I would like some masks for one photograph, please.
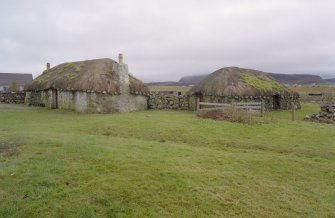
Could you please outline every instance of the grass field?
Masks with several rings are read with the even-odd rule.
[[[307,94],[310,93],[327,93],[334,94],[335,96],[335,85],[321,85],[317,86],[305,86],[295,87],[291,87],[289,88],[297,92],[301,95]]]
[[[28,108],[24,106],[0,104],[0,152],[12,147],[13,155],[0,157],[0,217],[193,217],[335,217],[335,125],[313,123],[302,121],[303,115],[319,111],[318,105],[303,105],[303,109],[296,113],[298,121],[290,122],[290,112],[272,112],[261,118],[262,124],[250,125],[199,119],[192,112],[169,111],[148,111],[110,115],[92,114],[81,114],[73,112],[40,108]]]
[[[290,87],[292,90],[298,92],[300,96],[300,100],[303,102],[319,102],[319,103],[328,98],[335,98],[335,84],[321,84],[317,86],[308,86]],[[309,96],[309,93],[320,93],[324,96]]]

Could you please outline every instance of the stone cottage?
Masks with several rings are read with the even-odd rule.
[[[105,113],[134,111],[147,109],[147,96],[149,92],[148,88],[139,80],[128,73],[128,66],[123,63],[123,57],[121,53],[119,56],[119,62],[107,58],[67,63],[60,64],[52,68],[47,63],[47,69],[30,84],[26,88],[27,92],[25,101],[27,105],[40,106],[44,106],[50,108],[71,109],[80,112]]]
[[[292,102],[300,109],[299,94],[290,90],[282,84],[276,81],[266,73],[260,71],[235,67],[226,67],[218,70],[209,75],[197,84],[191,88],[188,94],[196,97],[202,102],[224,103],[241,102],[247,102],[251,101],[255,102],[259,102],[263,101],[265,108],[269,110],[286,109],[291,109],[292,105]]]

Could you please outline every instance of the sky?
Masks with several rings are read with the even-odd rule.
[[[35,0],[0,0],[0,72],[15,73],[32,73],[34,78],[43,72],[48,61],[53,66],[66,62],[103,58],[111,58],[117,61],[118,53],[122,53],[131,73],[146,82],[161,81],[177,81],[181,76],[207,74],[223,67],[234,66],[256,69],[267,72],[280,73],[318,74],[327,78],[335,77],[335,1],[331,0],[165,0]]]

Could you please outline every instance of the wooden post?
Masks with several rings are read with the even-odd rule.
[[[265,116],[264,115],[264,108],[265,110],[264,106],[265,107],[263,99],[261,102],[261,117]]]
[[[295,121],[295,106],[293,102],[292,101],[292,106],[291,104],[292,110],[292,121]]]
[[[198,103],[200,103],[200,99],[198,96],[196,99],[196,110],[197,112],[200,108],[200,104]]]

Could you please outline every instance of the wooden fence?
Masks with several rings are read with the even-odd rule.
[[[263,115],[265,111],[264,102],[241,102],[228,104],[224,103],[218,103],[200,102],[198,100],[197,105],[197,110],[206,109],[216,109],[233,107],[233,108],[245,110],[248,112],[253,113],[260,113],[263,117]]]

